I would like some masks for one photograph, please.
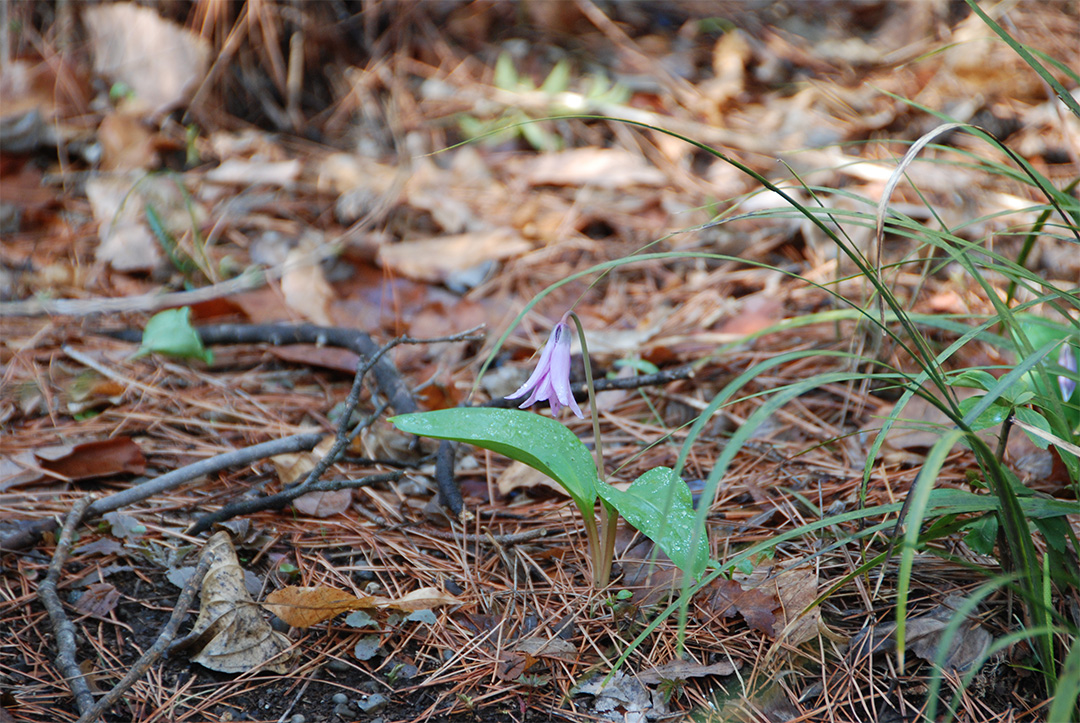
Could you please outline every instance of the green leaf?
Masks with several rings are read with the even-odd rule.
[[[970,422],[972,431],[978,431],[1003,423],[1011,410],[1007,407],[995,402],[987,408],[974,420]],[[981,401],[983,394],[961,400],[959,407],[962,415],[966,418],[969,411]]]
[[[620,369],[629,367],[643,374],[655,374],[659,372],[659,368],[654,364],[645,360],[634,358],[616,360],[614,363],[615,368]]]
[[[976,552],[983,555],[992,555],[997,539],[999,526],[996,514],[992,514],[981,517],[968,525],[965,540],[970,547]]]
[[[657,467],[641,475],[625,492],[609,485],[601,485],[596,489],[600,497],[617,509],[627,521],[657,544],[679,568],[692,577],[698,578],[708,565],[708,546],[706,536],[702,531],[695,532],[695,512],[689,487],[669,467]]]
[[[997,381],[995,377],[983,370],[967,370],[950,381],[950,385],[956,387],[962,387],[982,389],[984,391],[988,391],[996,385]]]
[[[564,92],[569,88],[570,78],[570,63],[565,59],[560,59],[543,82],[540,88],[541,91],[547,94],[552,95]]]
[[[1032,409],[1025,407],[1019,407],[1014,410],[1016,418],[1025,423],[1043,430],[1044,432],[1052,433],[1051,425],[1047,419],[1040,413]],[[1030,433],[1024,430],[1029,439],[1041,449],[1048,449],[1049,443],[1046,439]]]
[[[519,77],[510,54],[503,51],[498,58],[495,65],[493,80],[493,84],[498,88],[505,91],[519,91]]]
[[[589,452],[573,432],[555,419],[516,409],[467,408],[450,409],[394,416],[390,420],[399,430],[418,435],[467,443],[497,452],[534,468],[548,476],[564,487],[584,515],[592,519],[599,484],[594,464]]]
[[[213,359],[212,352],[206,349],[197,333],[190,323],[190,307],[162,311],[151,318],[145,328],[141,345],[134,358],[140,357],[154,352],[181,358],[198,358],[209,364]]]

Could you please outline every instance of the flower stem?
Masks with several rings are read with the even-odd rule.
[[[597,587],[604,587],[609,583],[614,554],[614,546],[619,517],[617,510],[601,499],[601,505],[599,539],[595,547],[591,546],[590,552],[593,556],[594,570],[594,581]],[[595,386],[588,351],[586,337],[582,322],[574,311],[567,314],[575,323],[580,341],[588,391],[594,437],[594,454],[599,484],[606,484],[599,419],[599,410],[596,401]]]

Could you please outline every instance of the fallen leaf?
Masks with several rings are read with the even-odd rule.
[[[353,498],[353,490],[347,488],[338,490],[309,492],[294,499],[293,506],[299,512],[306,515],[319,518],[326,518],[346,512],[350,508]]]
[[[358,598],[350,592],[322,586],[316,587],[291,586],[272,592],[262,605],[293,627],[307,627],[331,618],[343,612],[365,609],[393,609],[405,612],[429,609],[440,606],[461,604],[460,600],[433,587],[420,588],[399,598],[389,598],[367,595]]]
[[[639,673],[637,677],[640,682],[649,685],[656,684],[664,680],[677,681],[713,675],[726,676],[735,673],[735,666],[729,662],[724,661],[709,665],[704,665],[691,661],[676,659],[667,663],[657,666],[651,670]]]
[[[280,359],[308,366],[317,366],[342,372],[350,375],[355,374],[360,356],[350,350],[331,347],[321,347],[310,345],[287,345],[279,347],[272,347],[268,349],[270,354]]]
[[[85,189],[94,217],[99,223],[99,245],[95,251],[96,259],[106,262],[118,271],[147,271],[155,269],[163,259],[160,243],[151,232],[146,222],[146,207],[152,206],[164,229],[175,238],[180,239],[194,227],[200,227],[206,217],[206,212],[200,204],[184,196],[173,179],[165,176],[147,176],[143,173],[135,172],[130,174],[96,175],[86,181]]]
[[[533,637],[520,640],[512,647],[513,652],[526,653],[535,657],[547,657],[571,662],[575,660],[579,649],[571,643],[558,637],[548,638]]]
[[[789,645],[797,645],[818,635],[821,622],[820,610],[816,607],[808,610],[818,595],[818,581],[816,571],[811,565],[783,571],[777,574],[772,566],[763,566],[754,569],[749,575],[736,574],[734,578],[742,587],[759,591],[778,603],[774,611],[775,621],[771,630],[765,632],[775,639],[781,639]]]
[[[152,134],[137,117],[128,113],[109,113],[102,120],[98,128],[97,137],[102,150],[101,168],[107,171],[125,171],[139,169],[148,169],[157,166],[159,160],[154,144]]]
[[[109,583],[94,583],[89,585],[75,603],[75,609],[81,613],[101,618],[107,618],[115,608],[121,597],[115,586]]]
[[[422,609],[429,609],[442,606],[462,604],[461,600],[435,587],[426,587],[414,591],[399,598],[389,599],[378,598],[379,606],[409,612]]]
[[[781,605],[776,596],[755,587],[748,590],[735,580],[720,578],[713,585],[714,591],[708,602],[713,611],[725,618],[731,618],[737,614],[742,616],[750,627],[772,637],[774,633],[774,626],[776,622],[776,610]]]
[[[301,169],[301,161],[297,159],[273,162],[233,158],[225,161],[205,174],[205,180],[216,183],[233,184],[243,186],[270,185],[288,188],[293,186],[299,178]]]
[[[905,647],[924,660],[931,662],[935,660],[940,646],[944,643],[948,645],[944,661],[944,668],[959,673],[967,672],[976,660],[980,659],[993,641],[992,635],[976,621],[970,620],[963,622],[950,641],[944,639],[945,630],[963,602],[962,598],[951,596],[944,603],[923,615],[907,618],[905,625]],[[896,651],[896,623],[886,623],[865,628],[851,642],[848,654],[850,660],[862,662],[872,654],[887,654]]]
[[[157,116],[169,111],[188,99],[205,76],[210,58],[210,44],[197,35],[162,17],[154,9],[130,3],[115,3],[87,7],[81,16],[87,29],[96,72],[115,83],[124,83],[130,90],[136,104]]]
[[[548,476],[521,462],[514,461],[498,478],[498,492],[504,496],[517,489],[529,489],[539,487],[563,497],[568,496],[564,488]]]
[[[591,147],[538,155],[530,164],[525,176],[530,185],[592,186],[606,188],[624,188],[637,185],[661,185],[667,182],[665,174],[647,162],[642,156],[623,149]]]
[[[47,470],[64,479],[75,481],[125,473],[140,474],[145,471],[146,460],[137,444],[129,437],[117,437],[109,439],[80,444],[43,447],[0,460],[0,491],[22,484],[38,481],[49,476],[32,467]]]
[[[319,264],[305,261],[307,253],[299,249],[294,249],[288,253],[285,264],[285,272],[280,282],[285,301],[288,307],[299,314],[306,320],[321,326],[334,326],[330,313],[330,306],[335,297],[333,290],[327,281]]]
[[[147,532],[147,528],[133,516],[115,511],[104,514],[103,519],[110,524],[110,532],[115,537],[123,539],[140,536]]]
[[[346,591],[324,586],[305,587],[292,586],[270,592],[262,606],[293,627],[306,628],[332,618],[344,612],[373,607],[375,598],[369,595],[361,599]]]
[[[291,485],[307,475],[314,467],[318,460],[313,454],[306,452],[302,453],[287,453],[276,455],[270,458],[275,468],[278,478],[282,485]]]
[[[195,645],[202,648],[191,660],[212,670],[230,673],[246,672],[258,667],[281,674],[287,673],[292,656],[289,650],[292,645],[286,636],[273,630],[246,590],[243,570],[239,565],[228,532],[217,532],[208,540],[202,554],[210,556],[212,562],[202,583],[200,612],[191,633],[176,645],[185,647]]]
[[[455,274],[464,272],[488,261],[499,261],[528,252],[533,246],[512,231],[504,230],[482,231],[451,236],[389,244],[379,247],[377,259],[380,265],[397,273],[416,280],[437,283],[442,283]]]

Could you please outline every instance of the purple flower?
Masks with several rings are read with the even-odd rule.
[[[1059,365],[1073,374],[1076,374],[1078,370],[1077,358],[1070,344],[1067,343],[1062,346],[1058,360]],[[1068,401],[1071,397],[1077,385],[1076,381],[1070,378],[1063,376],[1058,376],[1059,387],[1064,401]]]
[[[553,413],[556,417],[563,406],[569,406],[576,416],[583,418],[581,410],[576,402],[570,389],[569,375],[570,367],[570,327],[563,318],[554,328],[543,350],[538,364],[529,379],[514,393],[505,399],[517,399],[529,393],[528,397],[519,407],[526,408],[539,401],[549,400]]]

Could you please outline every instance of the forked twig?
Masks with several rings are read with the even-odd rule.
[[[58,581],[70,552],[75,530],[81,522],[91,502],[91,498],[87,495],[76,502],[65,520],[47,576],[38,589],[37,595],[49,614],[57,644],[57,665],[73,693],[79,711],[84,714],[94,706],[93,696],[76,659],[75,627],[65,613],[57,592]]]

